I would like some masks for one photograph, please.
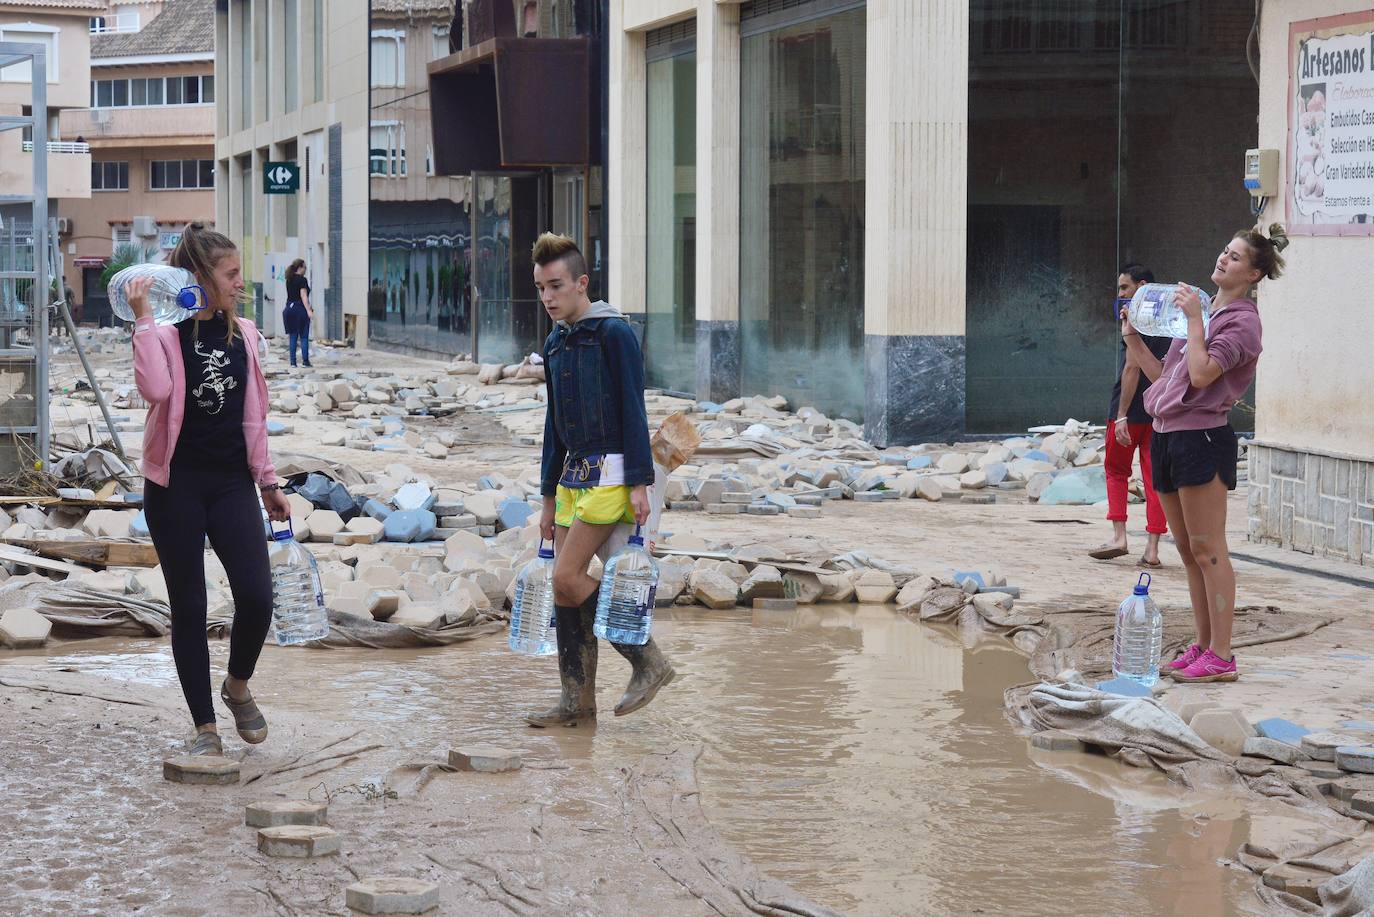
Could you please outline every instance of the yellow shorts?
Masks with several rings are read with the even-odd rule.
[[[635,523],[635,516],[630,500],[631,487],[625,485],[582,488],[569,488],[559,485],[556,492],[556,509],[555,524],[565,528],[570,527],[576,518],[591,524],[602,525],[618,523]]]

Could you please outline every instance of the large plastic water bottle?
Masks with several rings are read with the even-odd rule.
[[[141,263],[126,268],[113,275],[107,289],[112,312],[122,321],[135,321],[135,315],[126,295],[128,283],[139,277],[152,277],[154,281],[147,295],[152,317],[157,325],[178,324],[206,306],[205,292],[192,273],[181,268],[163,264]]]
[[[644,547],[638,527],[626,546],[611,557],[605,565],[593,629],[596,636],[617,644],[644,645],[649,640],[659,574],[658,565]]]
[[[1127,678],[1151,688],[1158,679],[1163,627],[1162,613],[1149,594],[1150,574],[1142,573],[1132,593],[1119,606],[1115,626],[1112,667],[1114,676]]]
[[[273,530],[269,556],[273,593],[273,622],[276,641],[281,646],[293,645],[324,638],[329,632],[328,616],[316,561],[312,554],[295,541],[289,519],[285,531]]]
[[[511,617],[509,644],[511,651],[532,656],[544,656],[557,654],[557,642],[555,629],[553,584],[554,552],[541,541],[538,556],[527,564],[518,575]]]
[[[1141,335],[1185,339],[1188,335],[1188,318],[1176,302],[1178,284],[1148,283],[1139,288],[1132,297],[1128,312],[1129,322]],[[1201,301],[1204,332],[1210,327],[1211,297],[1203,290],[1196,288]]]

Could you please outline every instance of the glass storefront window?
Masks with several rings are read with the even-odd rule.
[[[757,20],[770,26],[755,32],[746,12],[741,28],[741,128],[740,309],[742,386],[745,393],[781,393],[796,407],[811,405],[829,414],[861,420],[864,405],[863,316],[866,17],[863,7],[817,16],[817,4],[802,4],[789,11],[793,24],[773,25],[771,15]]]
[[[696,73],[695,50],[687,50],[647,62],[647,197],[646,324],[644,346],[648,385],[687,393],[695,390]]]

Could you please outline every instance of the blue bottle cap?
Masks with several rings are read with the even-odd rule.
[[[277,530],[274,526],[272,529],[272,540],[279,541],[291,540],[293,537],[292,523],[288,518],[285,530]]]
[[[177,295],[177,303],[182,309],[199,311],[201,308],[201,297],[196,294],[198,290],[203,297],[203,288],[197,285],[192,285],[181,289]]]
[[[542,559],[553,559],[555,555],[552,548],[541,547],[538,552],[538,557]]]
[[[1137,596],[1144,596],[1148,595],[1151,578],[1149,573],[1142,573],[1136,585],[1133,590],[1133,594]]]
[[[642,547],[644,543],[642,537],[637,534],[629,537],[628,542],[631,545]]]

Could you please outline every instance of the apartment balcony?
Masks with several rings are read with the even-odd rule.
[[[187,105],[182,106],[76,109],[62,110],[60,117],[60,131],[64,137],[82,137],[94,150],[133,146],[203,146],[215,143],[215,105]]]
[[[89,198],[91,194],[91,156],[87,144],[52,141],[48,146],[48,196],[52,198]],[[27,196],[33,194],[33,141],[22,141],[18,129],[0,133],[0,196],[10,195]]]

